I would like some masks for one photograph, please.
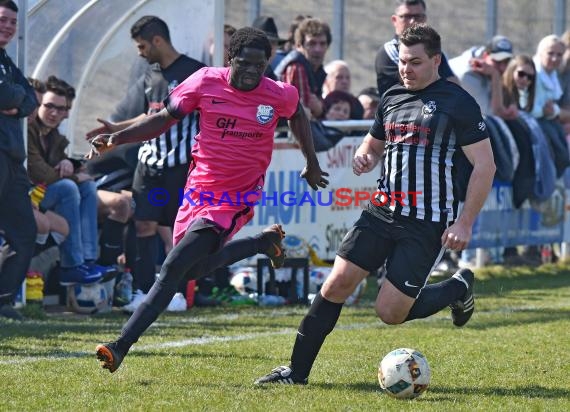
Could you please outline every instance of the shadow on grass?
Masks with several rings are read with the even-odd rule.
[[[512,388],[498,387],[480,388],[482,387],[448,387],[439,385],[434,387],[430,387],[427,392],[430,396],[418,398],[416,401],[431,402],[438,402],[446,400],[456,400],[458,396],[492,396],[515,397],[522,397],[526,399],[568,399],[570,396],[570,389],[562,388],[548,388],[536,385],[528,386],[521,386]],[[314,386],[320,389],[333,390],[335,391],[348,389],[356,391],[369,392],[377,392],[382,393],[379,385],[371,382],[356,382],[348,384],[320,383],[310,383],[310,386]]]

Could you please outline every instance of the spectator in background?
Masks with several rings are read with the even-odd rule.
[[[424,0],[396,0],[396,7],[391,17],[391,21],[395,31],[395,35],[393,39],[387,42],[378,50],[375,61],[375,67],[377,78],[377,87],[380,97],[390,87],[401,82],[398,70],[398,39],[403,31],[415,23],[423,23],[427,21],[426,6]],[[442,54],[442,61],[439,67],[439,71],[440,77],[459,83],[451,69],[444,54]]]
[[[503,103],[505,107],[516,105],[519,111],[531,112],[534,105],[536,72],[534,63],[531,57],[526,55],[517,55],[511,60],[502,76],[503,94]]]
[[[330,93],[334,91],[340,91],[349,95],[351,98],[350,104],[351,108],[349,116],[349,119],[362,120],[364,109],[359,101],[351,92],[351,74],[348,64],[342,60],[334,60],[326,65],[324,69],[327,74],[327,76],[323,85],[323,93],[322,97],[325,98]]]
[[[290,24],[286,39],[284,43],[277,50],[275,56],[270,64],[272,69],[275,70],[283,58],[291,51],[295,48],[295,40],[294,35],[297,28],[300,22],[306,18],[312,17],[308,15],[297,15]]]
[[[558,71],[566,47],[557,35],[550,35],[543,38],[538,44],[536,53],[533,58],[536,68],[536,91],[532,114],[537,119],[547,138],[552,148],[558,178],[563,174],[565,170],[570,164],[568,149],[562,123],[570,121],[570,110],[561,107],[558,103],[563,93],[558,77]]]
[[[276,55],[277,48],[282,45],[288,40],[282,39],[279,37],[276,25],[272,17],[264,16],[260,16],[256,18],[252,24],[252,27],[262,30],[266,35],[270,42],[272,49],[271,56],[269,60],[269,64],[266,69],[265,76],[275,81],[277,77],[274,72],[271,64],[274,59]]]
[[[173,227],[178,205],[178,193],[180,187],[184,187],[188,170],[188,165],[192,159],[191,152],[194,137],[198,127],[198,114],[193,112],[185,115],[182,120],[158,136],[143,143],[138,154],[138,161],[133,183],[133,197],[136,205],[134,214],[137,236],[137,255],[135,267],[133,271],[135,294],[131,303],[122,308],[128,312],[134,312],[141,303],[155,281],[155,266],[158,259],[158,251],[156,245],[156,236],[159,225]],[[146,113],[140,113],[137,117],[114,123],[98,119],[103,125],[86,133],[88,138],[101,134],[118,132],[124,129],[149,115],[160,112],[164,107],[163,101],[174,88],[192,74],[204,66],[201,62],[179,53],[171,43],[169,29],[164,21],[155,16],[145,16],[137,20],[131,28],[131,37],[134,41],[141,57],[147,60],[150,65],[146,73],[128,90],[128,100],[130,105],[137,106],[142,102]],[[152,201],[153,190],[158,189],[167,191],[170,199],[162,205]]]
[[[25,167],[23,165],[26,155],[21,119],[32,114],[37,107],[38,103],[33,89],[24,76],[7,54],[5,49],[16,33],[18,10],[17,4],[12,1],[0,0],[0,239],[0,317],[22,320],[22,315],[13,308],[13,300],[16,293],[25,277],[34,249],[37,228],[34,219],[32,207],[28,193],[30,186]],[[5,252],[12,250],[15,254]]]
[[[494,114],[504,119],[515,119],[518,113],[515,105],[505,108],[501,108],[502,104],[501,96],[496,92],[502,90],[502,75],[513,55],[513,46],[510,40],[504,36],[496,35],[486,46],[472,47],[461,55],[450,60],[449,64],[459,79],[463,88],[474,97],[479,105],[484,116]]]
[[[97,257],[97,202],[96,187],[90,176],[65,154],[69,141],[56,130],[68,113],[68,84],[54,77],[51,82],[47,84],[37,116],[28,126],[28,174],[34,184],[47,184],[45,195],[40,204],[41,208],[54,211],[65,218],[69,226],[70,231],[67,239],[60,244],[61,269],[60,276],[60,284],[66,285],[98,282],[109,269],[95,264]]]
[[[560,84],[562,91],[562,95],[559,101],[560,107],[566,110],[570,110],[570,30],[567,30],[561,37],[561,41],[565,44],[565,49],[561,63],[558,71]],[[570,135],[570,122],[566,121],[563,124],[566,135]]]
[[[322,90],[326,75],[323,66],[324,58],[332,40],[331,32],[329,25],[316,18],[307,18],[300,23],[295,33],[295,48],[281,61],[275,72],[278,78],[287,83],[294,85],[298,90],[301,102],[314,118],[318,118],[322,116],[324,108],[322,97]]]
[[[369,87],[361,90],[357,97],[362,105],[364,110],[363,115],[363,119],[369,120],[375,118],[375,114],[377,110],[380,100],[380,96],[377,88],[373,87]]]
[[[350,119],[351,109],[351,105],[354,97],[349,93],[338,90],[337,91],[333,91],[326,96],[324,100],[324,120],[335,120],[339,121],[346,120]]]

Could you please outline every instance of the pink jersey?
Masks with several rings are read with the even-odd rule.
[[[230,68],[205,67],[194,73],[172,91],[164,102],[169,114],[178,119],[197,109],[200,114],[200,130],[192,150],[193,159],[185,190],[185,196],[177,218],[177,223],[186,226],[193,220],[200,217],[211,219],[228,229],[228,222],[219,222],[214,218],[217,212],[227,211],[249,214],[248,205],[256,201],[262,190],[265,174],[271,160],[276,125],[279,118],[290,118],[296,111],[299,99],[296,87],[263,77],[258,87],[251,91],[242,91],[230,86]]]

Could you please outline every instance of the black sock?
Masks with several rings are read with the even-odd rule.
[[[291,368],[293,371],[294,379],[301,380],[307,378],[311,370],[313,364],[326,337],[333,329],[340,315],[343,304],[331,302],[322,297],[320,291],[316,296],[307,314],[302,321],[299,327],[291,357]]]
[[[466,287],[464,283],[452,277],[439,283],[431,284],[424,287],[409,312],[406,321],[428,317],[438,312],[452,303],[465,293]]]
[[[123,348],[130,348],[165,309],[172,299],[180,282],[196,261],[201,259],[217,247],[220,241],[219,235],[212,230],[200,232],[187,232],[184,238],[174,248],[169,254],[162,266],[160,276],[154,283],[143,303],[138,307],[122,329],[121,335],[117,343]]]
[[[147,294],[155,281],[156,273],[155,266],[156,264],[158,252],[157,248],[156,235],[144,237],[137,237],[137,257],[134,270],[134,290],[138,289]]]
[[[103,224],[99,243],[100,245],[100,255],[98,261],[99,265],[108,266],[113,265],[117,263],[117,258],[123,251],[123,233],[125,225],[126,224],[107,218]]]

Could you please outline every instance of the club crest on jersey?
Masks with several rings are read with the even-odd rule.
[[[429,115],[433,114],[437,108],[436,105],[435,101],[428,101],[427,103],[423,105],[422,110],[422,114],[426,117]]]
[[[257,113],[256,115],[257,121],[261,124],[265,124],[271,121],[273,117],[274,113],[274,110],[272,106],[264,105],[259,105],[257,109]]]

